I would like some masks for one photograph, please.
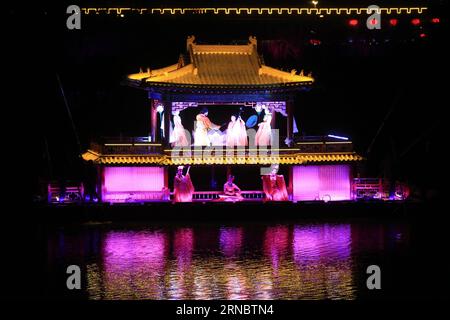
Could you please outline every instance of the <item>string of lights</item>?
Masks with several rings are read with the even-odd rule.
[[[138,14],[162,15],[206,14],[211,14],[218,15],[222,14],[229,15],[233,14],[238,15],[267,15],[319,15],[355,15],[370,14],[372,11],[368,8],[333,7],[325,8],[311,8],[289,7],[230,7],[215,7],[193,8],[142,8],[120,7],[115,8],[87,7],[80,8],[84,14],[115,14],[119,16],[129,13]],[[429,9],[426,7],[382,7],[377,10],[377,13],[390,15],[413,14],[424,14]]]

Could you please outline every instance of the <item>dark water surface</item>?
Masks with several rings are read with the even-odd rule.
[[[414,225],[404,222],[326,222],[295,221],[280,223],[203,223],[199,224],[105,223],[100,224],[90,223],[69,227],[53,227],[46,231],[46,253],[47,295],[62,297],[68,293],[65,287],[66,269],[68,265],[75,264],[82,268],[83,282],[82,298],[93,299],[329,299],[441,297],[447,295],[448,265],[439,261],[449,254],[444,244],[437,242],[426,226],[426,232]],[[380,266],[382,274],[382,289],[377,292],[366,288],[367,267],[374,264]]]

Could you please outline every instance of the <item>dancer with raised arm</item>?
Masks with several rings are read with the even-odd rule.
[[[208,108],[203,108],[200,113],[196,117],[195,129],[194,136],[194,146],[210,146],[211,142],[208,135],[208,131],[214,129],[220,129],[220,126],[212,123],[208,117]]]
[[[194,191],[194,187],[190,178],[189,172],[190,168],[189,166],[187,170],[186,175],[183,175],[183,171],[184,167],[180,165],[174,179],[174,202],[192,202],[192,198]]]

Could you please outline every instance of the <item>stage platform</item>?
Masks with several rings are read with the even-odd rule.
[[[418,212],[422,212],[428,207],[426,203],[407,201],[351,201],[331,202],[314,201],[310,202],[299,202],[295,203],[287,202],[239,202],[233,203],[221,202],[165,203],[117,203],[113,204],[105,203],[42,204],[35,204],[34,215],[30,218],[52,223],[90,222],[141,221],[154,222],[158,221],[179,222],[210,221],[246,221],[250,222],[271,221],[275,222],[285,220],[308,219],[321,220],[319,219],[336,220],[351,218],[362,219],[372,218],[377,219],[407,218],[413,216]]]

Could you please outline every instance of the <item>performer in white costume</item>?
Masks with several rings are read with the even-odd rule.
[[[189,145],[189,141],[187,138],[185,129],[183,125],[182,126],[181,118],[179,115],[179,111],[174,111],[173,114],[173,122],[174,126],[170,137],[170,143],[171,143],[173,147],[182,147],[187,146]]]
[[[246,130],[245,123],[240,116],[236,117],[235,115],[231,115],[231,120],[228,125],[226,137],[226,146],[232,147],[237,146],[246,146],[248,145],[247,134]]]
[[[196,126],[194,134],[194,145],[197,146],[210,146],[211,142],[208,136],[208,131],[214,129],[218,129],[221,127],[211,122],[208,117],[208,111],[205,107],[196,117]]]
[[[271,125],[272,115],[269,113],[264,116],[263,121],[264,122],[262,122],[258,124],[259,127],[255,137],[255,146],[267,146],[271,145]]]

